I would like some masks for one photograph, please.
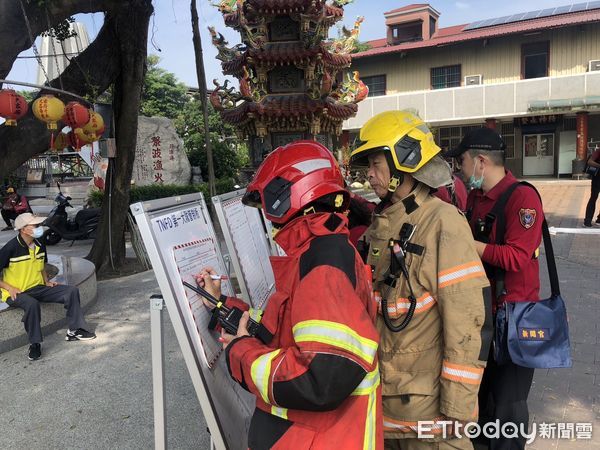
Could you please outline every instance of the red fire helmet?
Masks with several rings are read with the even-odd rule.
[[[349,195],[345,188],[342,174],[334,157],[326,147],[316,141],[297,141],[283,147],[279,147],[267,156],[258,169],[246,192],[242,202],[248,206],[263,208],[267,219],[276,224],[283,225],[300,213],[316,200],[327,195],[337,193],[343,194],[344,201],[343,206],[348,204]]]

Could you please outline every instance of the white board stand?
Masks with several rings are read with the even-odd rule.
[[[164,340],[162,311],[164,303],[162,296],[158,295],[153,295],[150,300],[151,336],[152,361],[153,395],[154,417],[154,432],[155,450],[166,450],[167,446],[166,409],[166,399],[164,383],[164,357],[163,346]]]
[[[177,267],[173,255],[174,244],[188,242],[197,234],[202,238],[208,236],[218,246],[208,211],[201,193],[132,204],[131,210],[137,223],[163,298],[151,298],[151,328],[155,438],[155,448],[166,449],[167,443],[162,314],[163,304],[167,307],[172,325],[211,436],[211,448],[218,450],[243,450],[247,448],[247,433],[254,405],[255,397],[244,390],[229,377],[222,352],[211,367],[207,365],[199,351],[198,333],[206,330],[196,330],[196,325],[190,326],[190,313]],[[180,215],[186,216],[188,211],[195,211],[195,220],[179,228],[159,230],[158,223],[165,217]],[[224,268],[223,258],[218,251],[220,265]]]

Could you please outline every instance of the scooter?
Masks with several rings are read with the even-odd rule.
[[[63,238],[71,241],[80,240],[95,238],[100,216],[101,208],[91,208],[78,211],[74,219],[69,219],[66,210],[67,207],[73,207],[70,203],[71,197],[63,194],[60,187],[60,183],[56,182],[59,191],[55,199],[56,205],[51,211],[48,217],[42,224],[49,228],[44,233],[41,240],[45,245],[54,245],[60,242]]]

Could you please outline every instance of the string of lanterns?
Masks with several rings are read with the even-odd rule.
[[[62,150],[69,146],[78,151],[85,145],[98,141],[104,132],[105,126],[102,116],[98,113],[74,101],[65,104],[58,98],[52,95],[43,95],[35,100],[31,106],[34,116],[47,124],[47,128],[52,131],[50,148],[54,150]],[[29,108],[26,99],[15,91],[10,89],[0,89],[0,117],[6,119],[4,126],[17,126],[17,121],[27,114]],[[60,132],[55,138],[54,133],[58,128],[59,121],[71,128],[69,133]]]

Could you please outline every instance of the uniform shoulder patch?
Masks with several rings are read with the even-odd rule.
[[[521,208],[519,212],[519,216],[521,225],[526,229],[531,228],[535,223],[537,215],[537,211],[535,209]]]

